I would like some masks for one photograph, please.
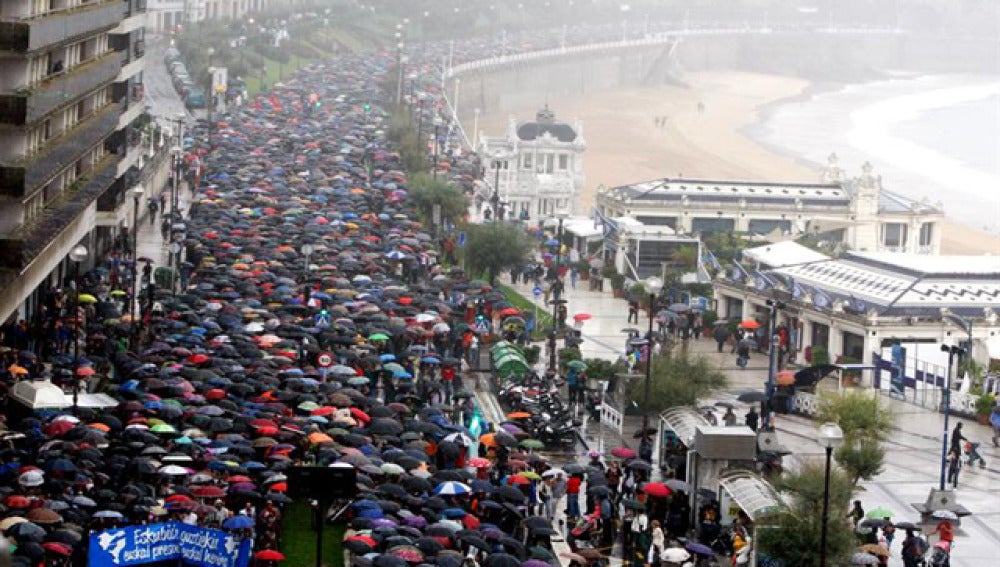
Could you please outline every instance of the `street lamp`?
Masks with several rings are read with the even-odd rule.
[[[132,284],[128,308],[131,320],[133,335],[137,327],[136,322],[135,310],[137,294],[137,288],[139,283],[137,269],[138,262],[137,245],[139,230],[138,216],[140,200],[144,193],[144,189],[141,184],[137,184],[132,190],[133,202],[133,227],[132,250]]]
[[[493,163],[492,164],[495,170],[495,182],[493,188],[493,193],[491,197],[491,207],[494,220],[502,220],[500,212],[499,181],[500,183],[500,170],[503,162],[502,158],[506,157],[503,153],[499,152],[494,155]]]
[[[443,125],[443,121],[439,115],[435,113],[433,121],[434,131],[433,158],[434,162],[432,166],[432,175],[435,182],[437,178],[437,172],[439,157],[439,128]]]
[[[300,250],[304,258],[304,280],[306,285],[304,292],[304,304],[308,309],[311,293],[311,284],[309,280],[309,269],[310,257],[315,250],[314,246],[309,242],[302,244]]]
[[[827,533],[829,517],[829,496],[832,452],[844,443],[844,435],[840,425],[829,422],[820,426],[817,441],[825,450],[825,473],[821,533],[819,567],[826,567],[826,555]]]
[[[89,252],[86,246],[82,245],[78,245],[70,251],[69,256],[70,260],[74,263],[74,272],[73,272],[75,291],[72,314],[73,328],[72,336],[73,344],[73,402],[72,407],[73,415],[77,415],[78,409],[79,375],[78,377],[79,363],[79,328],[80,324],[79,319],[79,297],[81,293],[79,271],[80,273],[80,264],[88,258]]]
[[[766,389],[766,402],[767,406],[762,413],[766,423],[770,423],[770,417],[773,410],[773,401],[775,386],[776,374],[778,370],[778,345],[780,338],[777,333],[777,318],[778,310],[784,309],[786,305],[782,302],[777,300],[769,299],[765,302],[769,308],[770,312],[768,324],[770,339],[768,353],[769,357],[768,370]]]
[[[948,366],[943,389],[943,403],[944,421],[942,439],[942,449],[939,487],[940,491],[945,489],[946,479],[950,410],[951,390],[951,378],[955,356],[965,355],[965,349],[951,345],[941,345],[941,351],[948,353]]]
[[[566,216],[566,212],[559,212],[555,215],[558,220],[556,236],[556,250],[555,261],[551,285],[553,299],[552,300],[553,309],[552,316],[552,328],[549,337],[550,356],[549,365],[549,370],[555,372],[557,369],[557,362],[556,341],[560,325],[558,314],[561,303],[560,297],[561,293],[561,283],[559,271],[561,260],[561,252],[563,229],[563,223]]]
[[[209,47],[206,52],[208,64],[207,68],[208,72],[208,88],[206,96],[207,118],[208,125],[207,126],[208,138],[207,143],[209,152],[212,148],[212,108],[214,105],[214,94],[213,90],[214,76],[212,65],[212,59],[215,53],[214,47]]]
[[[652,349],[653,327],[655,314],[654,311],[655,299],[662,289],[664,284],[663,280],[655,276],[651,276],[645,280],[644,286],[649,294],[649,321],[647,337],[647,346],[646,369],[644,387],[644,402],[648,404],[650,393],[652,358],[653,347]],[[643,438],[647,437],[648,427],[648,411],[643,411],[643,419],[642,432]]]

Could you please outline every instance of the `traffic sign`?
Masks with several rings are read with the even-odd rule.
[[[321,328],[327,328],[331,326],[331,321],[329,313],[325,311],[315,315],[315,326]]]
[[[321,367],[325,368],[331,366],[334,361],[333,355],[327,352],[322,352],[317,355],[316,360],[317,364]]]
[[[532,291],[534,297],[537,298],[541,297],[542,293],[542,288],[539,286],[535,286]]]

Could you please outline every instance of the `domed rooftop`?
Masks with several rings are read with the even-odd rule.
[[[555,113],[546,106],[537,112],[535,121],[525,122],[519,125],[517,129],[517,135],[520,140],[525,141],[531,141],[541,137],[547,133],[561,142],[572,142],[577,138],[577,134],[569,124],[555,121]]]

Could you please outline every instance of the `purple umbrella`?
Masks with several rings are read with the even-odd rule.
[[[372,528],[393,528],[397,525],[395,521],[385,518],[380,518],[372,521],[370,524]]]
[[[414,527],[421,528],[427,525],[427,520],[422,516],[417,516],[415,515],[407,517],[404,521],[406,525]]]

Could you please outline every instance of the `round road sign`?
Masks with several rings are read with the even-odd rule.
[[[318,354],[316,360],[318,365],[322,367],[328,367],[332,365],[334,360],[332,354],[325,352]]]

